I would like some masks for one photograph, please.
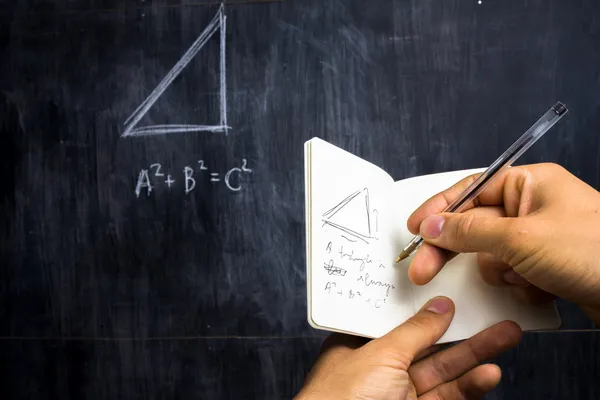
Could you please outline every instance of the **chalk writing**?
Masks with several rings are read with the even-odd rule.
[[[129,117],[124,123],[125,127],[122,137],[134,137],[175,133],[198,132],[223,132],[227,134],[228,129],[232,129],[227,125],[226,68],[226,17],[222,3],[217,13],[202,33],[167,74],[151,93]],[[219,77],[219,102],[220,120],[218,125],[155,125],[140,127],[136,127],[144,116],[160,97],[213,36],[220,30]]]
[[[167,178],[167,180],[165,180],[166,185],[167,183],[168,188],[171,188],[171,185],[176,182],[175,181],[174,179],[173,181],[171,175],[168,175]]]
[[[153,176],[160,177],[164,176],[164,174],[162,173],[160,173],[161,168],[161,164],[157,163],[150,165],[150,169],[156,168],[155,175]]]
[[[198,160],[198,164],[200,165],[200,170],[205,170],[209,169],[204,165],[204,160]]]
[[[238,183],[238,186],[234,186],[234,184],[231,180],[233,176],[239,176],[239,174],[244,173],[251,173],[252,171],[253,170],[246,168],[247,163],[246,159],[243,159],[241,168],[233,168],[228,171],[225,176],[225,184],[227,188],[233,191],[237,191],[241,190],[241,187]],[[231,175],[235,173],[237,175]]]
[[[245,177],[253,171],[247,167],[248,163],[246,159],[242,159],[241,166],[237,167],[229,168],[222,178],[222,173],[210,171],[202,159],[198,161],[199,165],[194,168],[190,166],[185,166],[181,172],[181,183],[177,184],[178,180],[171,174],[167,171],[163,172],[164,169],[161,163],[154,163],[147,169],[143,167],[138,175],[135,187],[135,194],[139,198],[143,191],[148,197],[157,186],[162,186],[169,190],[179,187],[186,194],[192,193],[197,187],[200,182],[205,182],[211,185],[216,185],[221,183],[229,190],[235,192],[242,190]]]
[[[195,187],[196,186],[196,182],[194,178],[193,177],[194,170],[191,168],[186,166],[183,171],[184,171],[185,181],[185,193],[187,194],[192,191]]]
[[[144,169],[142,169],[139,174],[138,179],[135,190],[137,197],[139,197],[142,189],[146,188],[147,195],[149,196],[152,191],[152,187],[148,174],[148,170]]]

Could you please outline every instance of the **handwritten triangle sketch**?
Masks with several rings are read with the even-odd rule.
[[[376,236],[378,229],[378,210],[370,210],[369,199],[369,191],[367,187],[351,194],[332,208],[327,211],[323,214],[323,224],[328,225],[341,231],[344,239],[353,242],[360,240],[368,244],[370,239],[378,239]]]
[[[223,132],[227,135],[227,130],[232,128],[227,125],[226,67],[226,17],[222,3],[216,15],[192,45],[152,92],[124,123],[125,127],[121,137],[130,137],[192,132]],[[219,73],[220,77],[219,86],[219,96],[220,120],[218,125],[154,125],[137,127],[140,121],[163,93],[180,74],[211,38],[215,35],[220,30],[220,40]]]

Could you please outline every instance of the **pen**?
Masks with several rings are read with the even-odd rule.
[[[463,207],[478,196],[504,169],[508,167],[516,160],[560,120],[568,111],[567,107],[559,101],[553,106],[527,131],[510,147],[485,171],[447,207],[443,212],[448,213],[457,213],[462,211]],[[423,242],[423,237],[419,234],[412,239],[401,252],[396,261],[397,263],[409,257]]]

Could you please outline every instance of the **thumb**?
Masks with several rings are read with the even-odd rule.
[[[378,344],[385,354],[394,357],[396,361],[400,362],[401,367],[406,370],[419,353],[435,344],[443,335],[449,327],[454,315],[454,304],[448,297],[436,297],[429,301],[420,311],[400,325],[378,340]]]
[[[502,249],[506,248],[514,231],[514,218],[479,216],[468,212],[454,214],[448,213],[430,216],[423,221],[420,226],[420,233],[426,243],[457,253],[468,253],[483,252],[492,254],[496,256],[502,256]]]

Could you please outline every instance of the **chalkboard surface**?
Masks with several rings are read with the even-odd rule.
[[[306,324],[304,229],[303,142],[315,135],[383,167],[397,179],[447,170],[486,166],[557,100],[569,105],[570,114],[524,156],[520,163],[557,162],[596,188],[600,187],[600,3],[592,0],[473,1],[330,0],[212,3],[200,1],[37,1],[1,2],[0,19],[0,163],[3,176],[0,204],[2,267],[0,271],[0,326],[4,398],[254,398],[288,398],[300,387],[304,373],[314,360],[323,335]],[[513,398],[597,398],[598,392],[582,371],[598,371],[598,333],[529,334],[521,348],[500,360],[510,373],[496,394]],[[560,303],[564,330],[595,328],[572,304]],[[576,393],[563,372],[576,375],[585,389]],[[254,369],[250,378],[235,383],[240,369]],[[553,377],[552,391],[536,390]],[[527,369],[533,357],[546,367]],[[511,373],[515,371],[528,374],[529,380]]]

